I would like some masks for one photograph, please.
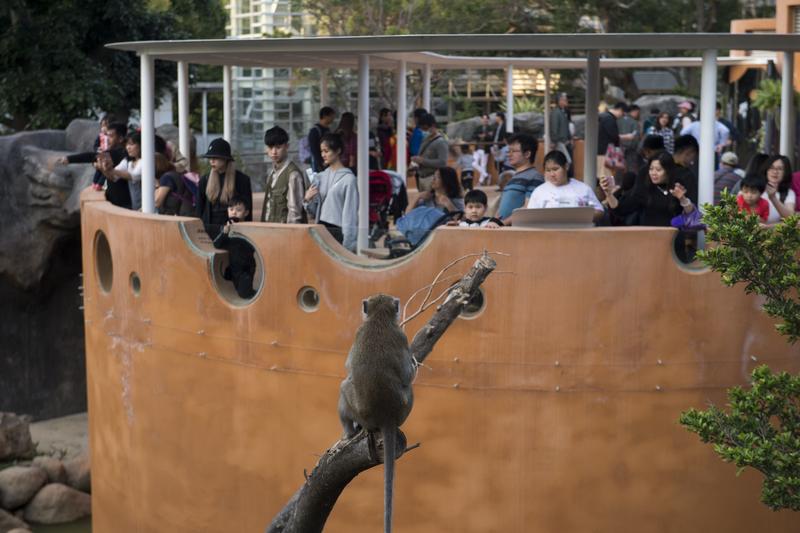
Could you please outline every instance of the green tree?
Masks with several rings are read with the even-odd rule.
[[[688,430],[698,434],[703,442],[711,443],[720,457],[742,469],[750,467],[764,474],[761,501],[774,510],[783,509],[800,510],[800,376],[793,376],[785,372],[774,374],[765,365],[753,370],[750,390],[735,387],[729,391],[729,413],[712,405],[704,411],[691,409],[681,414],[680,421]],[[706,206],[705,222],[708,226],[708,239],[717,242],[715,246],[699,253],[698,257],[719,274],[727,286],[744,283],[745,292],[765,297],[764,310],[769,316],[778,320],[777,330],[793,344],[800,338],[800,304],[798,300],[800,285],[800,268],[797,259],[800,248],[800,217],[792,216],[773,228],[761,227],[757,215],[740,213],[734,196],[725,194],[719,206]]]
[[[144,0],[6,0],[0,4],[0,111],[0,122],[15,130],[42,128],[64,128],[72,118],[92,116],[99,109],[111,112],[117,116],[126,117],[131,109],[139,107],[139,62],[135,54],[108,50],[105,46],[109,42],[189,38],[196,32],[207,32],[203,9],[210,12],[210,19],[224,28],[224,18],[218,16],[222,9],[216,0],[174,0],[168,10],[151,9]],[[175,77],[174,63],[156,61],[156,86],[159,90],[171,86]],[[193,12],[192,5],[200,8]]]

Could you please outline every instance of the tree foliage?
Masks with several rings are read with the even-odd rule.
[[[765,365],[753,370],[750,390],[735,387],[729,391],[729,413],[712,405],[705,411],[690,409],[681,415],[680,421],[688,430],[698,434],[703,442],[711,443],[723,460],[735,464],[740,470],[750,466],[765,476],[761,496],[762,502],[774,510],[783,509],[800,510],[800,376],[792,376],[785,372],[774,374]],[[729,286],[744,282],[746,292],[763,296],[765,300],[763,307],[768,315],[780,321],[776,327],[793,344],[800,336],[800,305],[797,298],[800,281],[797,258],[800,247],[800,217],[792,216],[773,228],[762,227],[756,215],[739,212],[734,195],[724,194],[719,206],[705,206],[704,222],[708,225],[707,237],[717,245],[697,254],[699,258],[720,274],[723,282]]]
[[[40,128],[64,128],[72,118],[92,116],[95,110],[101,109],[126,117],[131,109],[139,107],[139,60],[134,54],[108,50],[105,46],[109,42],[189,38],[198,33],[202,36],[221,35],[224,31],[224,11],[217,0],[173,0],[166,9],[153,9],[142,0],[6,0],[0,4],[0,109],[0,122],[16,130]],[[156,62],[156,88],[161,89],[170,86],[176,76],[173,63]]]
[[[708,226],[707,237],[719,245],[698,253],[698,257],[714,270],[720,272],[723,283],[731,287],[740,282],[745,284],[745,292],[760,295],[766,298],[763,308],[769,316],[780,321],[775,328],[793,344],[800,338],[800,303],[797,298],[800,287],[800,264],[796,261],[800,250],[800,216],[791,216],[775,227],[765,227],[760,224],[757,215],[738,212],[735,197],[725,194],[719,206],[706,206],[704,221]]]
[[[786,372],[773,374],[768,367],[763,365],[753,370],[750,390],[735,387],[728,391],[730,412],[725,412],[712,405],[705,412],[691,409],[681,415],[680,422],[691,431],[698,434],[703,442],[712,443],[715,451],[725,461],[735,464],[740,471],[747,467],[754,468],[764,475],[761,497],[762,502],[773,510],[786,509],[800,511],[800,402],[800,376],[792,376]]]

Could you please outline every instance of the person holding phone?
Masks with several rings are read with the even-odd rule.
[[[306,212],[319,223],[325,226],[334,238],[348,250],[355,252],[357,248],[358,210],[359,194],[356,178],[352,171],[341,162],[344,144],[340,135],[328,133],[323,136],[320,147],[322,159],[327,167],[316,175],[304,197]]]
[[[242,238],[230,238],[230,232],[234,224],[247,220],[249,215],[246,198],[241,196],[234,196],[229,202],[227,208],[227,220],[212,243],[217,248],[227,250],[229,254],[229,264],[223,272],[223,278],[233,283],[237,293],[241,298],[248,299],[253,297],[256,292],[253,287],[253,280],[256,266],[253,247]]]
[[[666,151],[658,154],[648,162],[648,180],[637,182],[631,194],[618,198],[613,194],[615,183],[607,177],[601,177],[600,184],[606,195],[609,208],[612,213],[622,218],[636,212],[640,214],[640,225],[649,226],[670,226],[672,218],[682,213],[690,213],[696,208],[687,195],[687,190],[684,184],[676,180],[676,165],[672,156]]]

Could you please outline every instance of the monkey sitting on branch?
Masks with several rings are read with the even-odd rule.
[[[366,319],[359,329],[346,363],[348,374],[340,388],[339,415],[344,428],[344,438],[324,453],[305,482],[275,517],[268,528],[266,533],[320,533],[341,492],[360,473],[381,463],[374,440],[374,431],[382,431],[385,469],[385,527],[391,527],[393,462],[416,445],[406,448],[406,438],[399,428],[411,411],[413,400],[411,385],[416,368],[431,352],[435,344],[478,290],[481,284],[496,267],[495,261],[485,251],[481,254],[470,254],[452,262],[439,272],[431,285],[425,288],[428,292],[417,312],[398,325],[398,301],[382,294],[368,299],[362,311]],[[472,268],[456,283],[429,303],[428,299],[435,285],[447,281],[442,276],[446,270],[466,258],[478,256]],[[409,347],[401,326],[440,301],[432,318],[416,333]]]
[[[399,326],[400,310],[399,300],[390,296],[380,294],[363,301],[364,322],[359,328],[345,364],[348,374],[341,384],[338,411],[344,431],[343,440],[351,440],[362,428],[372,435],[379,430],[383,439],[384,461],[384,532],[390,533],[392,521],[392,494],[398,429],[409,415],[413,405],[412,383],[415,373],[415,365],[410,353],[406,336]]]

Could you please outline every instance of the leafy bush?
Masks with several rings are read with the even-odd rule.
[[[703,442],[712,444],[716,453],[725,461],[733,463],[741,470],[750,466],[764,474],[761,501],[773,510],[786,509],[800,511],[800,377],[783,372],[774,374],[764,365],[753,370],[750,389],[735,387],[728,391],[729,413],[712,405],[705,411],[690,409],[681,415],[680,421],[688,430],[698,434]],[[734,196],[724,193],[719,206],[706,205],[704,220],[708,227],[707,237],[717,244],[697,254],[699,259],[721,274],[722,282],[729,286],[745,282],[745,292],[765,296],[764,311],[779,322],[776,329],[793,344],[800,336],[800,305],[797,300],[800,287],[800,266],[797,259],[800,248],[800,217],[791,216],[773,228],[762,227],[756,215],[739,212]]]

